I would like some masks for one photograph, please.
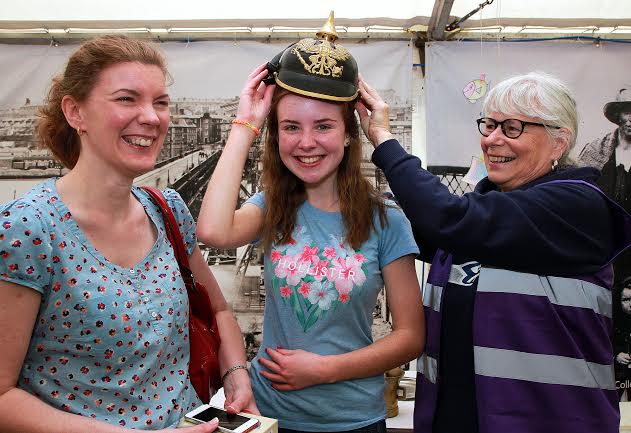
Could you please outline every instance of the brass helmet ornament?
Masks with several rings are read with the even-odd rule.
[[[335,43],[338,37],[335,28],[333,10],[328,19],[315,38],[307,38],[291,45],[275,56],[267,65],[269,75],[263,80],[268,84],[275,83],[279,86],[297,94],[315,98],[336,101],[352,101],[358,96],[358,70],[356,61],[345,47]]]

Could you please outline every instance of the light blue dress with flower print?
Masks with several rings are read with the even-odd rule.
[[[50,179],[35,187],[23,197],[2,206],[0,220],[0,279],[35,290],[41,294],[41,303],[30,343],[19,378],[19,386],[55,408],[129,428],[154,430],[177,425],[185,413],[201,403],[194,392],[188,377],[189,344],[188,339],[188,297],[170,244],[166,238],[161,213],[143,190],[133,187],[133,193],[143,206],[158,233],[158,239],[145,258],[130,269],[113,264],[91,245],[60,198],[55,186],[55,179]],[[189,211],[176,191],[164,190],[165,195],[177,218],[189,253],[196,246],[195,225]]]
[[[263,368],[258,361],[259,357],[267,357],[264,348],[301,349],[322,355],[344,354],[373,343],[371,329],[374,309],[379,291],[384,286],[381,269],[396,259],[409,254],[419,254],[410,225],[400,208],[387,208],[388,224],[382,228],[375,212],[375,227],[370,238],[356,250],[345,242],[343,220],[340,212],[325,212],[314,207],[306,201],[297,211],[297,221],[290,243],[283,245],[274,245],[265,258],[264,278],[266,290],[266,301],[264,317],[263,343],[252,365],[250,374],[257,405],[263,415],[279,419],[280,428],[319,432],[343,431],[357,429],[384,419],[386,414],[383,396],[384,379],[383,375],[309,387],[301,390],[288,392],[274,390],[260,372]],[[264,208],[264,194],[258,192],[246,202]]]

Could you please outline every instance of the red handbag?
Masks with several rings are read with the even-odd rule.
[[[197,394],[203,403],[208,403],[211,396],[221,388],[221,381],[218,354],[220,343],[220,338],[216,318],[212,311],[211,302],[206,289],[201,283],[195,281],[193,274],[190,268],[185,246],[175,217],[164,196],[160,190],[152,187],[142,187],[152,197],[162,212],[167,236],[173,247],[187,291],[189,300],[189,334],[190,350],[189,373],[190,380]]]

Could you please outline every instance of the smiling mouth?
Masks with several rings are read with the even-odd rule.
[[[301,163],[308,164],[313,164],[320,161],[320,160],[324,158],[324,156],[296,156],[295,158],[299,160]]]
[[[488,156],[489,162],[496,163],[503,163],[510,162],[516,159],[515,157],[511,157],[493,156]]]
[[[123,140],[129,144],[136,146],[143,147],[150,147],[154,140],[150,138],[141,137],[135,136],[122,136]]]

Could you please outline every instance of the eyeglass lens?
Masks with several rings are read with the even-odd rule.
[[[479,130],[484,136],[488,136],[501,124],[502,131],[507,137],[511,138],[515,138],[522,134],[523,126],[519,120],[515,119],[507,119],[502,122],[498,122],[493,119],[489,118],[482,118],[479,124]]]

